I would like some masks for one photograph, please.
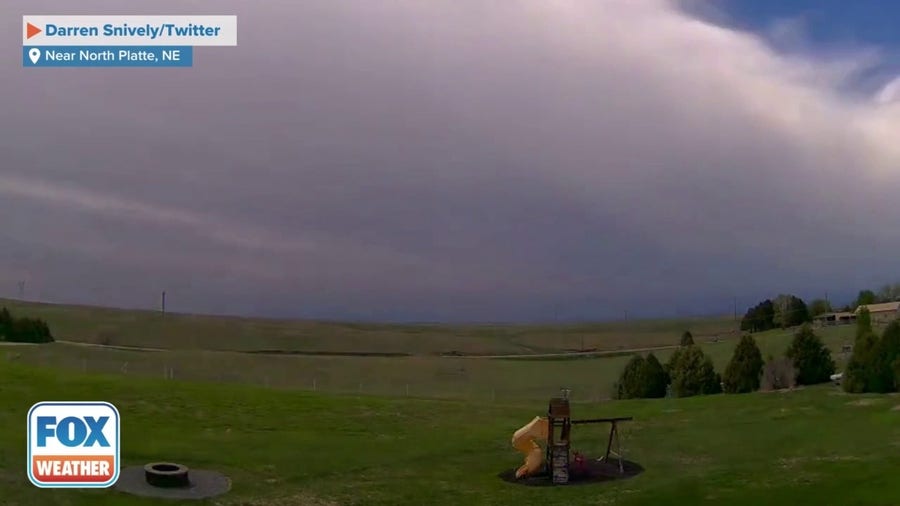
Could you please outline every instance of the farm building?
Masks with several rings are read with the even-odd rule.
[[[819,315],[814,318],[814,323],[820,326],[829,326],[850,324],[856,321],[856,314],[848,312],[833,312],[831,313],[826,313]]]
[[[855,312],[856,316],[864,308],[868,308],[871,316],[871,320],[873,324],[885,324],[896,319],[900,316],[900,302],[887,302],[889,303],[884,303],[864,305],[859,306]]]

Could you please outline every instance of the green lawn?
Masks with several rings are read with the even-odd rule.
[[[702,341],[717,335],[730,335],[738,326],[732,317],[670,320],[643,320],[589,324],[531,325],[413,325],[348,323],[315,321],[258,319],[200,315],[162,314],[158,312],[24,302],[0,299],[0,306],[7,306],[15,315],[46,319],[56,339],[80,342],[186,350],[229,350],[233,351],[278,350],[313,352],[366,353],[396,353],[422,355],[445,353],[482,354],[513,354],[561,352],[586,348],[608,350],[677,344],[682,331],[689,329]]]
[[[534,488],[506,484],[496,474],[521,462],[508,443],[513,431],[544,410],[546,402],[490,403],[325,395],[294,391],[68,373],[0,362],[0,496],[4,505],[140,505],[157,503],[108,491],[54,491],[32,488],[25,476],[25,417],[30,404],[42,400],[107,400],[116,404],[122,415],[123,458],[127,466],[165,459],[228,473],[234,481],[234,490],[214,503],[225,505],[484,505],[609,504],[630,505],[689,504],[770,505],[825,504],[888,505],[900,501],[900,416],[898,396],[848,396],[828,386],[778,393],[574,405],[575,417],[633,415],[636,419],[625,432],[627,455],[647,469],[633,480],[578,487]],[[602,427],[575,427],[574,448],[594,453],[604,445]]]

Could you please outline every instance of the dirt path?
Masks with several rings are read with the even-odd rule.
[[[450,358],[489,359],[528,359],[576,357],[592,357],[611,356],[674,349],[678,347],[677,345],[666,345],[662,346],[608,350],[598,350],[588,351],[529,354],[483,355],[454,355],[444,354],[440,356]]]
[[[111,345],[107,345],[64,340],[57,340],[54,342],[61,344],[76,346],[88,347],[119,350],[126,351],[160,352],[169,351],[174,351],[172,350],[163,348],[141,347],[133,346]]]
[[[530,354],[461,354],[447,353],[424,355],[445,358],[474,359],[517,359],[524,360],[533,359],[574,358],[583,358],[613,356],[669,350],[677,348],[677,345],[658,346],[622,349],[563,352]],[[273,355],[333,356],[360,357],[382,356],[384,354],[361,352],[357,353],[317,351],[295,351],[235,350],[205,350],[210,351],[264,355],[268,354]],[[164,352],[177,350],[163,348],[97,344],[65,340],[57,340],[56,343],[75,346],[125,351],[152,352]],[[35,345],[31,343],[16,343],[0,342],[0,345],[14,346],[21,345]],[[394,356],[400,358],[417,356],[413,354],[395,354]]]

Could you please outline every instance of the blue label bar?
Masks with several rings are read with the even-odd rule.
[[[192,67],[192,47],[188,46],[23,46],[23,67]]]

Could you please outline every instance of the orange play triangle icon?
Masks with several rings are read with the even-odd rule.
[[[42,30],[36,26],[30,23],[27,23],[26,28],[26,33],[27,37],[25,38],[29,39],[41,32],[42,32]]]

